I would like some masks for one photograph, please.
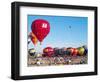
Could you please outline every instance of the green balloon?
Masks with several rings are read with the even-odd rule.
[[[78,48],[79,55],[82,55],[80,56],[84,55],[84,53],[85,49],[83,47],[79,47],[81,48]]]

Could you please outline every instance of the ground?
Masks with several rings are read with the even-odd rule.
[[[28,66],[46,66],[59,65],[70,65],[83,64],[87,64],[87,55],[83,56],[66,56],[60,57],[62,56],[56,57],[35,57],[28,55]]]

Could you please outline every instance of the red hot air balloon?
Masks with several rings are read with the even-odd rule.
[[[74,48],[73,56],[77,56],[78,54],[78,49]]]
[[[74,52],[74,48],[70,48],[71,54],[72,56]]]
[[[38,19],[34,21],[33,20],[31,28],[33,33],[35,34],[37,38],[40,42],[41,43],[46,36],[47,36],[50,31],[50,26],[49,22],[43,19]]]
[[[46,56],[51,57],[54,53],[54,49],[50,47],[47,47],[43,49],[44,56]]]
[[[78,52],[78,49],[74,48],[69,49],[71,50],[71,55],[73,56],[77,56]]]

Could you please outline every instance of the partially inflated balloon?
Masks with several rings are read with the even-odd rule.
[[[29,49],[29,52],[30,56],[35,56],[36,52],[36,50],[32,48],[33,49]]]
[[[70,49],[71,53],[72,56],[77,56],[78,52],[79,51],[75,48],[72,48]]]
[[[85,49],[83,47],[79,47],[81,48],[78,48],[78,52],[80,56],[84,55],[84,53]]]
[[[72,50],[71,49],[73,48],[70,47],[68,48],[67,49],[67,55],[71,55],[72,54]]]
[[[73,54],[71,55],[76,56],[78,55],[78,49],[74,48]]]
[[[50,26],[49,22],[43,19],[38,19],[34,21],[33,20],[31,27],[32,31],[36,36],[37,38],[40,42],[41,43],[46,36],[47,36],[50,31]]]
[[[59,55],[59,48],[57,47],[55,48],[54,49],[54,55],[57,56]]]
[[[74,48],[70,48],[71,54],[69,55],[73,55],[74,51]]]
[[[84,55],[87,55],[88,51],[88,50],[87,46],[83,46],[84,50],[85,48]]]
[[[38,41],[37,37],[31,32],[30,34],[31,38],[31,42],[32,41],[34,45],[36,45]]]
[[[85,55],[87,55],[88,51],[88,49],[87,48],[83,48],[85,49],[84,54]]]
[[[50,47],[47,47],[43,49],[44,56],[46,56],[51,57],[54,53],[54,49]]]

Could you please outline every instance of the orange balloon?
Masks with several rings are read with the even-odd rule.
[[[37,37],[31,32],[30,35],[31,40],[34,45],[36,45],[38,41]]]

